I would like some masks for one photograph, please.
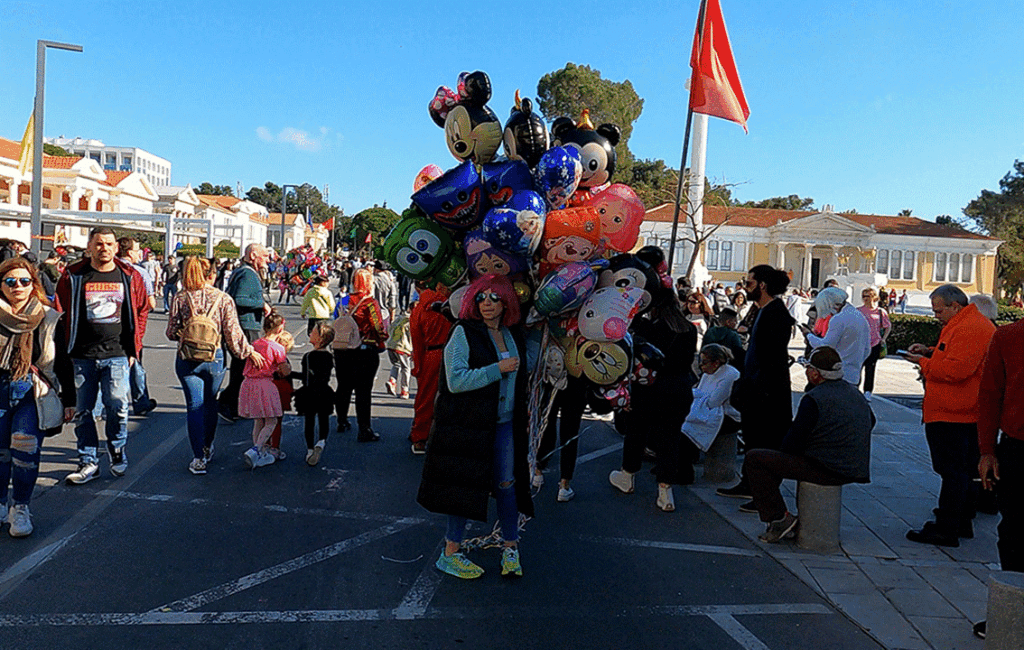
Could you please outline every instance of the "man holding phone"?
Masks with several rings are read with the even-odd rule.
[[[958,548],[960,538],[972,538],[975,503],[971,496],[971,485],[974,469],[979,459],[978,442],[979,398],[983,364],[995,327],[969,300],[962,290],[950,283],[936,288],[930,296],[933,311],[943,327],[937,344],[932,348],[916,342],[910,346],[905,358],[919,365],[925,381],[923,412],[925,431],[934,469],[942,479],[935,521],[928,521],[921,529],[909,531],[906,536],[909,541]]]

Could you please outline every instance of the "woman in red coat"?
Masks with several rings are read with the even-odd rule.
[[[434,412],[434,404],[438,388],[438,379],[445,345],[452,325],[448,318],[432,309],[433,303],[449,299],[449,292],[440,284],[434,289],[420,287],[419,298],[410,315],[410,333],[413,351],[413,365],[412,374],[418,380],[414,406],[414,415],[409,438],[412,444],[412,454],[424,454]]]

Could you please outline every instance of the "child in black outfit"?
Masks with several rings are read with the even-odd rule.
[[[329,430],[329,419],[334,407],[334,391],[330,385],[331,376],[334,365],[333,355],[330,349],[330,345],[334,337],[334,331],[330,322],[319,322],[310,333],[308,338],[315,349],[302,356],[300,373],[293,373],[293,377],[300,379],[303,383],[302,394],[295,407],[303,412],[305,420],[305,436],[307,447],[306,463],[310,466],[317,466],[324,449]],[[314,442],[314,429],[317,418],[319,422],[319,439]]]

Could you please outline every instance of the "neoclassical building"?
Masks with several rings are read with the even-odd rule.
[[[792,285],[801,288],[820,288],[827,278],[852,274],[878,274],[878,284],[901,290],[928,292],[941,284],[952,283],[959,285],[968,293],[993,293],[996,285],[996,255],[1000,240],[908,216],[891,216],[835,213],[829,205],[820,211],[791,211],[753,208],[705,206],[702,220],[706,228],[718,227],[701,247],[699,258],[714,279],[724,282],[734,282],[744,277],[749,268],[763,263],[787,270],[792,278]],[[645,244],[661,245],[667,252],[671,234],[674,204],[665,204],[647,211],[641,233]],[[686,229],[685,214],[681,214],[673,276],[685,273],[687,260],[678,245]]]

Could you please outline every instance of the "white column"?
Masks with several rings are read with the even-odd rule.
[[[775,256],[775,267],[784,270],[785,260],[785,244],[781,242],[776,243]]]
[[[706,114],[694,113],[693,118],[691,140],[690,181],[687,194],[688,209],[692,230],[699,234],[703,232],[703,204],[705,189],[705,179],[708,117]],[[706,268],[701,262],[698,254],[689,278],[693,286],[700,286],[711,277]],[[687,242],[683,246],[682,264],[687,264],[694,251],[693,245]]]
[[[805,244],[804,247],[805,252],[804,265],[802,276],[802,288],[810,288],[811,282],[812,251],[813,246],[809,244]]]

